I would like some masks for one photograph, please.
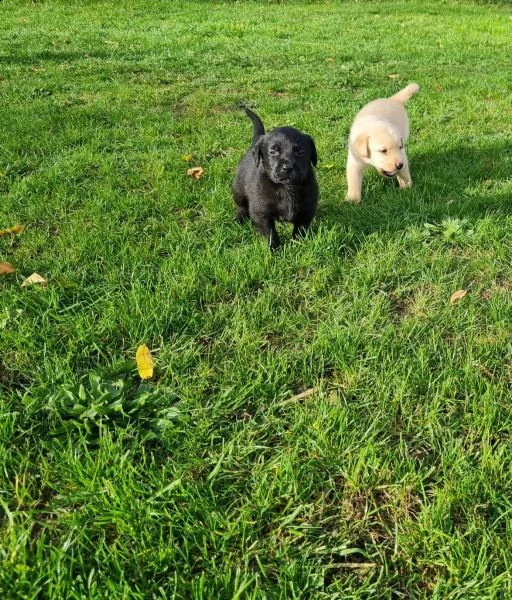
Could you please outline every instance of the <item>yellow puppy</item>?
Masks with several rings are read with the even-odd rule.
[[[421,89],[417,84],[412,83],[389,98],[375,100],[366,105],[356,116],[351,128],[349,138],[349,147],[346,171],[348,188],[347,199],[358,203],[361,199],[362,178],[364,170],[369,167],[374,167],[385,177],[392,178],[396,176],[400,187],[410,187],[412,183],[405,147],[409,134],[409,125],[404,103]]]

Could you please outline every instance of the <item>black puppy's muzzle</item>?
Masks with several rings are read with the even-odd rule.
[[[300,182],[302,179],[301,174],[301,170],[294,164],[290,162],[281,162],[277,167],[274,173],[276,181],[281,183],[288,182]]]

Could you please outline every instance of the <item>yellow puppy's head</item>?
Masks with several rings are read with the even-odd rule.
[[[377,123],[372,126],[370,134],[364,132],[357,136],[353,141],[353,147],[360,156],[379,171],[381,175],[391,178],[395,176],[402,169],[405,159],[403,141],[399,134],[387,123]]]

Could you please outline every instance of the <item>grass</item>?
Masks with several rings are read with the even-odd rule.
[[[0,590],[5,598],[287,598],[391,598],[486,599],[511,597],[512,339],[510,58],[511,8],[507,2],[388,0],[373,2],[22,2],[0,2],[0,228],[25,225],[24,233],[0,237],[0,258],[18,269],[0,279]],[[239,108],[242,102],[255,108],[268,128],[287,123],[313,134],[319,153],[320,209],[312,231],[305,241],[292,242],[288,225],[281,225],[284,248],[273,255],[251,226],[237,226],[229,189],[236,165],[251,139],[251,124]],[[412,80],[423,88],[408,104],[411,126],[409,152],[414,188],[402,192],[373,173],[366,176],[361,206],[344,203],[346,140],[352,117],[367,100],[392,93]],[[141,397],[133,357],[141,342],[152,348],[157,374]],[[141,411],[118,418],[115,405],[101,403],[110,381],[121,381],[124,407],[142,402]],[[174,412],[164,428],[150,428],[164,397]],[[83,383],[85,408],[71,414],[65,400]],[[21,281],[35,271],[49,280],[45,287],[20,288]],[[202,166],[206,174],[197,182],[186,175],[189,166]],[[466,297],[450,306],[452,292],[468,289]]]

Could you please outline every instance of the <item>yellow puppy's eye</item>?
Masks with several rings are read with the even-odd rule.
[[[385,154],[387,153],[387,149],[380,149],[379,152]]]

